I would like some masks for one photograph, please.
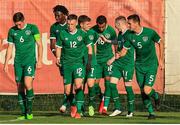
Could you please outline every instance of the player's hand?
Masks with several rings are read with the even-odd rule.
[[[42,61],[38,61],[36,65],[37,69],[43,68],[42,67]]]
[[[107,65],[110,65],[114,62],[115,58],[116,57],[112,57],[112,58],[108,60]]]
[[[165,67],[164,64],[160,59],[159,61],[159,67],[162,71]]]
[[[56,58],[56,65],[59,67],[61,67],[60,60],[60,58]]]
[[[5,73],[8,73],[8,64],[4,64],[4,68],[3,69]]]
[[[112,42],[111,41],[107,39],[104,35],[99,35],[102,40],[103,41],[108,43]]]
[[[120,58],[120,54],[119,53],[115,53],[115,59],[119,59]]]

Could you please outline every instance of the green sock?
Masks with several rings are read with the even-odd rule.
[[[67,103],[68,99],[67,101],[67,96],[64,92],[63,104],[65,106],[67,106],[68,102]]]
[[[88,91],[89,95],[89,106],[93,106],[94,107],[95,102],[94,98],[95,100],[95,87],[93,86],[94,87],[90,87],[88,88],[89,92]]]
[[[81,108],[82,110],[82,106],[84,102],[84,94],[82,89],[80,88],[81,89],[77,89],[76,92],[76,102],[77,112],[80,113],[82,112]]]
[[[150,93],[149,92],[148,96],[151,97],[156,100],[159,99],[159,96],[157,92],[156,93],[154,89],[152,89]]]
[[[133,86],[128,86],[124,87],[126,88],[128,103],[128,110],[129,112],[133,112],[134,110],[134,93],[132,87]]]
[[[154,114],[154,112],[152,104],[150,99],[149,96],[148,96],[143,92],[141,93],[143,102],[149,113],[150,114]]]
[[[108,106],[110,102],[111,91],[110,86],[110,81],[106,80],[105,83],[105,87],[104,100],[104,107],[108,107]]]
[[[115,108],[116,109],[120,110],[121,108],[121,106],[119,98],[118,90],[117,89],[116,84],[110,83],[111,92],[111,96],[112,96],[114,102]]]
[[[27,103],[27,113],[30,114],[32,113],[32,106],[34,95],[33,89],[28,90],[26,91]]]
[[[18,101],[20,108],[20,109],[23,115],[24,114],[25,116],[26,112],[26,97],[24,92],[18,92]]]
[[[71,106],[75,106],[76,105],[76,101],[73,93],[69,93],[71,94],[67,95],[67,101],[69,101],[70,105]]]
[[[98,95],[100,99],[102,99],[102,95],[103,96],[101,92],[101,89],[98,83],[96,83],[94,84],[96,95]]]

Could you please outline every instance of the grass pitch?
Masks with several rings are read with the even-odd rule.
[[[63,113],[55,112],[44,111],[40,111],[38,112],[34,112],[34,116],[33,120],[17,120],[18,112],[0,112],[0,124],[8,123],[9,124],[29,124],[29,123],[33,124],[37,123],[46,124],[87,124],[135,124],[147,124],[145,123],[152,124],[175,124],[180,123],[180,112],[157,112],[156,114],[157,118],[154,120],[149,120],[147,119],[148,113],[146,112],[135,112],[135,114],[133,118],[127,118],[125,117],[126,113],[125,111],[122,115],[114,117],[105,116],[99,115],[97,112],[94,117],[86,116],[85,116],[80,119],[75,119],[70,117],[69,113],[61,114]]]

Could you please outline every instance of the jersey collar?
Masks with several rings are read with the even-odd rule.
[[[66,21],[64,24],[60,24],[61,26],[65,26],[67,23]]]
[[[143,31],[143,27],[142,26],[140,33],[136,33],[136,35],[140,35]]]
[[[72,35],[73,35],[77,33],[77,29],[73,32],[68,32]]]
[[[27,24],[25,24],[23,28],[22,29],[22,30],[26,28],[27,26]]]

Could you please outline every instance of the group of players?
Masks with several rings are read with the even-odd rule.
[[[107,24],[107,20],[105,16],[101,15],[97,17],[95,26],[91,27],[91,18],[85,15],[78,16],[74,14],[70,14],[67,8],[62,5],[58,5],[53,8],[53,11],[56,21],[50,28],[50,47],[52,52],[56,58],[56,63],[59,68],[64,84],[64,97],[63,104],[60,108],[60,112],[65,112],[68,104],[70,103],[71,117],[80,118],[83,116],[84,102],[84,88],[86,82],[88,86],[89,104],[88,110],[89,116],[94,116],[96,107],[95,98],[98,95],[101,99],[98,113],[107,115],[108,106],[110,102],[110,98],[112,98],[114,103],[114,111],[108,116],[116,116],[122,113],[121,105],[117,88],[117,83],[122,76],[127,94],[128,104],[127,103],[128,111],[126,117],[133,117],[134,107],[134,93],[132,87],[132,82],[134,71],[136,72],[136,78],[140,88],[143,102],[149,113],[148,119],[155,119],[155,115],[151,99],[153,97],[155,104],[155,108],[159,109],[160,102],[159,95],[153,88],[154,82],[156,77],[158,65],[163,69],[163,45],[158,34],[152,29],[141,26],[139,17],[137,14],[129,15],[127,19],[123,16],[118,16],[115,20],[115,27],[118,31],[118,37],[115,31],[111,26]],[[12,45],[15,44],[16,51],[15,56],[15,63],[14,65],[16,80],[18,87],[18,101],[21,108],[22,114],[18,119],[33,119],[32,108],[32,102],[34,94],[32,85],[35,71],[35,67],[40,68],[42,65],[42,44],[40,40],[40,35],[37,26],[32,24],[25,24],[23,13],[19,12],[14,14],[13,19],[15,26],[10,29],[8,35],[8,42],[9,42],[3,71],[8,72],[8,62],[11,57],[12,51]],[[104,79],[105,90],[103,94],[99,85],[100,79]],[[38,46],[38,59],[36,64],[35,53],[35,42]],[[157,58],[155,46],[157,42],[159,50],[159,57]]]

